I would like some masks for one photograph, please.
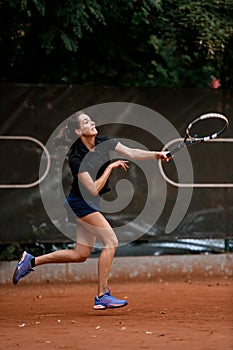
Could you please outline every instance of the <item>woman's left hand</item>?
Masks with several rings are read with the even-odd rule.
[[[112,169],[117,168],[121,168],[125,171],[127,171],[128,167],[129,169],[128,162],[129,161],[121,160],[116,160],[118,161],[113,161],[110,165]]]

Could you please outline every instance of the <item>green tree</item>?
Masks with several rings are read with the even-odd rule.
[[[0,48],[5,55],[1,55],[1,75],[3,81],[9,81],[39,83],[72,83],[96,85],[153,86],[187,86],[206,87],[211,75],[215,75],[221,79],[223,87],[233,87],[232,63],[233,59],[233,29],[232,25],[233,11],[233,0],[214,0],[210,1],[184,0],[80,0],[76,1],[68,0],[47,1],[43,0],[2,0],[0,4],[1,13],[0,18]]]

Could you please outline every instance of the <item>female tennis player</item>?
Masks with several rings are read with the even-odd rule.
[[[21,258],[18,263],[13,275],[13,283],[17,284],[19,280],[27,275],[32,271],[34,267],[44,264],[55,263],[68,263],[75,262],[80,263],[86,261],[92,250],[97,238],[102,242],[103,246],[98,262],[98,290],[94,302],[93,308],[97,310],[101,309],[122,307],[127,305],[127,301],[119,299],[111,295],[108,286],[108,279],[114,255],[118,245],[118,241],[113,229],[100,211],[101,195],[109,191],[109,178],[112,172],[118,168],[127,171],[129,166],[127,160],[117,160],[110,162],[109,151],[115,151],[120,155],[131,159],[144,160],[153,159],[167,161],[169,160],[165,152],[148,151],[130,148],[120,143],[117,139],[99,135],[94,122],[85,112],[78,112],[69,118],[68,125],[62,129],[55,141],[56,146],[70,143],[71,140],[75,140],[71,147],[69,155],[69,164],[73,177],[71,189],[65,204],[67,211],[69,221],[75,221],[76,225],[76,244],[74,249],[56,251],[35,257],[24,250]]]

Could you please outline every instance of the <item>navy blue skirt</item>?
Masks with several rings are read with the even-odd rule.
[[[66,199],[64,205],[66,209],[69,223],[70,222],[75,223],[77,222],[77,218],[81,218],[89,214],[100,211],[100,205],[101,199],[99,196],[95,197],[91,200],[85,200],[71,193],[70,193]]]

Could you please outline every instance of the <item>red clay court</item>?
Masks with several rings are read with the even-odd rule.
[[[114,296],[128,299],[129,305],[124,308],[112,310],[96,311],[91,308],[96,289],[96,283],[92,281],[92,274],[81,281],[72,281],[60,282],[55,279],[48,282],[33,282],[40,274],[39,270],[23,280],[16,286],[6,283],[2,284],[0,291],[1,302],[0,323],[1,349],[46,349],[97,350],[110,348],[123,350],[130,349],[136,350],[141,349],[187,349],[191,350],[232,349],[233,343],[233,280],[229,268],[232,258],[225,273],[217,270],[215,276],[212,269],[209,274],[204,274],[202,269],[198,272],[197,265],[191,273],[163,273],[152,274],[149,278],[142,273],[134,278],[120,275],[110,280],[110,287]],[[198,260],[206,263],[208,257],[193,256],[191,261]],[[167,258],[168,262],[178,261],[179,257]],[[180,257],[188,261],[189,257]],[[138,258],[139,265],[143,261]],[[113,274],[118,275],[113,268]]]

